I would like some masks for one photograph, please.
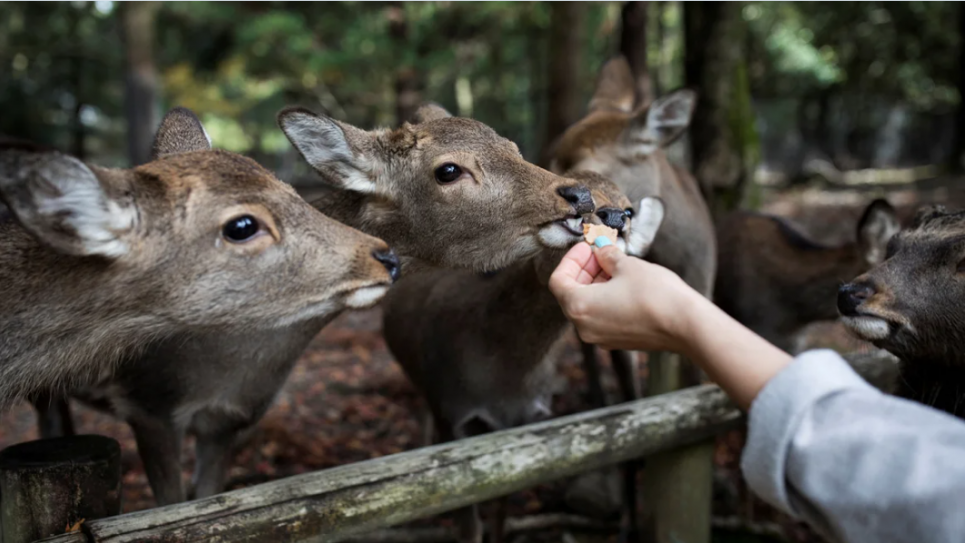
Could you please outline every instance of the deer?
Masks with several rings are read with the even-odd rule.
[[[587,115],[567,129],[554,144],[549,158],[551,171],[582,170],[596,172],[611,180],[633,201],[645,195],[661,197],[666,210],[664,224],[648,253],[647,260],[665,266],[679,275],[693,288],[708,297],[712,295],[716,264],[716,245],[713,222],[696,180],[687,170],[669,161],[665,149],[685,133],[696,105],[696,93],[688,89],[681,89],[658,98],[650,104],[634,108],[635,94],[634,78],[624,56],[616,56],[604,64],[598,78],[596,89],[589,103]],[[640,394],[633,357],[628,352],[611,352],[625,401],[638,398]],[[599,376],[594,348],[583,344],[588,375]],[[590,390],[592,404],[601,405],[606,403],[598,379],[591,377]]]
[[[839,287],[883,260],[888,240],[901,228],[894,209],[885,199],[876,199],[867,206],[857,223],[854,241],[836,246],[819,245],[808,238],[784,219],[777,216],[747,211],[737,211],[723,218],[717,229],[719,253],[714,294],[714,302],[731,316],[778,347],[789,352],[795,351],[793,338],[806,326],[814,322],[835,320],[839,316],[836,301]]]
[[[965,298],[962,276],[965,269],[965,211],[950,212],[941,205],[920,208],[909,226],[893,236],[886,246],[882,261],[838,289],[837,305],[841,321],[858,337],[888,351],[899,359],[899,378],[896,382],[896,395],[923,403],[965,419],[965,357],[961,348],[965,339],[965,313],[962,303]]]
[[[648,104],[636,103],[635,79],[625,57],[618,55],[607,61],[602,67],[585,116],[569,127],[552,145],[548,154],[549,170],[559,173],[569,170],[582,170],[595,172],[614,182],[633,202],[645,196],[659,197],[666,209],[664,221],[645,259],[673,270],[690,286],[708,298],[712,297],[716,267],[716,238],[710,212],[695,178],[684,168],[670,162],[666,149],[683,135],[690,123],[698,95],[691,89],[680,89],[660,97]],[[642,394],[635,353],[611,350],[611,360],[623,402],[638,399]],[[581,342],[591,406],[602,407],[606,402],[595,346]],[[626,513],[634,525],[635,493],[624,496]],[[636,468],[632,463],[625,466],[624,488],[634,484]],[[687,384],[697,384],[699,376],[689,375]],[[577,490],[576,494],[587,494],[586,488]]]
[[[547,286],[549,277],[564,255],[566,247],[548,247],[536,255],[489,276],[465,270],[461,272],[429,271],[404,277],[383,301],[383,330],[388,347],[428,405],[437,441],[446,442],[531,423],[549,417],[557,363],[569,323]],[[566,174],[591,187],[596,213],[586,215],[586,221],[609,226],[619,231],[618,246],[628,254],[641,257],[647,251],[663,219],[663,203],[657,198],[643,197],[635,210],[628,199],[614,184],[591,172],[575,172]],[[456,512],[460,542],[480,542],[483,528],[475,505]],[[501,505],[493,516],[490,541],[500,541],[505,510]]]
[[[287,108],[278,114],[278,124],[294,147],[329,187],[329,192],[311,203],[317,210],[353,228],[390,241],[398,253],[403,271],[435,268],[492,271],[530,257],[549,247],[563,247],[582,236],[582,215],[594,209],[589,188],[525,162],[516,146],[479,121],[452,116],[438,105],[428,104],[418,110],[412,122],[395,129],[365,130],[301,108]],[[192,333],[161,342],[127,363],[111,378],[83,392],[89,400],[113,406],[113,412],[131,424],[156,501],[162,505],[183,501],[187,496],[181,477],[180,442],[188,430],[196,436],[197,461],[193,479],[194,497],[205,497],[222,492],[233,446],[262,418],[303,351],[333,316],[329,315],[284,327],[248,329],[242,334]]]
[[[12,401],[47,390],[62,390],[110,376],[125,359],[144,351],[150,344],[189,330],[211,327],[238,333],[252,328],[277,329],[344,308],[368,306],[380,299],[396,276],[397,260],[386,243],[327,218],[254,161],[233,153],[210,149],[207,137],[196,117],[186,109],[169,112],[157,142],[155,161],[130,169],[104,169],[61,153],[9,142],[0,148],[0,195],[8,210],[0,220],[0,405],[9,406]]]

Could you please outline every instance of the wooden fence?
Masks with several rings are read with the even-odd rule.
[[[301,541],[324,542],[342,541],[378,529],[437,514],[580,473],[701,442],[742,424],[743,416],[716,386],[705,385],[532,425],[266,483],[196,501],[86,522],[81,531],[45,539],[46,543],[91,543],[224,541],[228,542]],[[889,386],[895,375],[893,359],[877,356],[858,356],[850,360],[860,374],[880,388]]]

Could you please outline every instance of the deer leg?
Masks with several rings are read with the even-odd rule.
[[[38,430],[41,438],[69,436],[76,435],[72,420],[68,397],[62,396],[55,397],[47,393],[43,393],[31,399],[38,415]]]
[[[583,358],[583,363],[587,378],[589,402],[592,408],[600,408],[606,406],[606,397],[602,385],[602,380],[596,346],[580,341]]]
[[[244,440],[244,436],[253,430],[260,415],[250,421],[243,421],[238,418],[211,411],[201,411],[195,415],[192,426],[192,430],[196,437],[196,465],[193,477],[195,499],[203,498],[218,494],[224,491],[228,469],[231,463],[234,446]]]
[[[422,429],[423,433],[422,435],[423,447],[427,447],[438,442],[435,429],[435,419],[431,411],[427,408],[425,408],[422,414]]]
[[[641,397],[638,357],[636,352],[619,350],[615,350],[610,353],[613,367],[621,392],[621,400],[625,402],[635,400]]]
[[[474,504],[457,510],[452,513],[456,524],[456,541],[459,543],[482,543],[483,539],[483,526],[478,513],[478,506]]]
[[[180,456],[183,432],[174,425],[173,421],[158,418],[140,417],[129,422],[132,428],[147,477],[158,505],[162,506],[181,502],[186,499],[182,478],[182,467]]]
[[[636,482],[638,470],[642,468],[643,461],[637,460],[631,460],[624,463],[622,467],[623,474],[622,489],[623,499],[620,532],[620,541],[626,543],[640,541],[640,520],[637,514],[638,507]],[[636,352],[613,350],[611,354],[612,365],[621,390],[621,400],[626,401],[632,401],[641,398],[638,360]]]
[[[492,501],[491,515],[489,519],[489,543],[503,543],[505,532],[505,524],[508,506],[508,498],[504,496]]]

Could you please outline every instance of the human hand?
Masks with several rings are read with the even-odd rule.
[[[558,300],[566,316],[574,323],[581,338],[588,343],[599,344],[609,349],[654,350],[685,352],[690,318],[700,303],[709,303],[668,269],[626,255],[613,246],[595,249],[584,243],[579,243],[568,252],[550,278],[549,287]]]

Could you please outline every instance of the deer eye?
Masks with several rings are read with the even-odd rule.
[[[627,218],[632,219],[634,215],[634,211],[632,208],[628,208],[624,210],[624,214]]]
[[[435,176],[438,182],[443,183],[450,183],[455,181],[462,175],[463,171],[458,165],[451,163],[446,163],[439,167],[435,171]]]
[[[251,215],[243,215],[232,219],[225,223],[222,230],[223,237],[231,242],[238,243],[247,241],[254,237],[261,229],[259,221]]]

